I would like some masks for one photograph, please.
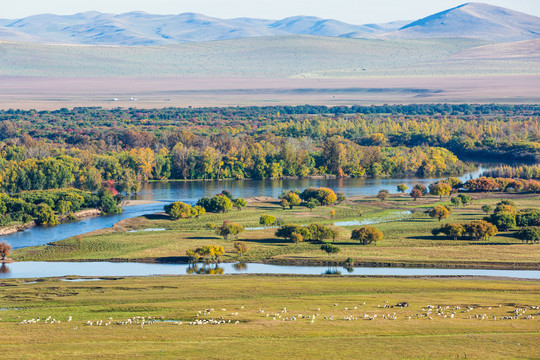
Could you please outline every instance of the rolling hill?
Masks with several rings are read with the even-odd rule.
[[[409,24],[397,31],[386,35],[393,38],[407,38],[411,39],[439,37],[467,37],[500,42],[508,42],[535,39],[540,38],[540,18],[500,7],[479,3],[468,3],[451,9],[432,15]]]
[[[177,15],[156,15],[138,11],[121,14],[107,14],[94,11],[65,16],[50,14],[42,14],[15,20],[0,19],[0,40],[53,44],[68,44],[149,46],[236,39],[268,36],[301,35],[374,39],[402,38],[409,39],[444,37],[466,37],[499,42],[521,41],[540,38],[540,18],[500,7],[477,3],[468,3],[413,22],[407,21],[397,21],[385,24],[352,25],[340,21],[309,16],[294,16],[279,20],[245,18],[221,19],[193,13],[185,13]]]

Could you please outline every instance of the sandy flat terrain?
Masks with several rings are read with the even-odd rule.
[[[337,79],[232,79],[196,78],[62,78],[40,77],[0,77],[0,108],[50,110],[64,107],[89,106],[100,106],[105,108],[128,107],[147,108],[201,106],[282,105],[322,104],[327,105],[354,105],[409,103],[540,103],[540,75],[508,75],[504,76],[463,77],[432,77]]]

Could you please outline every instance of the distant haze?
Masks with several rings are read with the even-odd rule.
[[[276,19],[297,15],[309,15],[324,18],[330,18],[354,24],[376,23],[400,20],[415,20],[423,17],[464,3],[463,0],[339,0],[328,1],[294,0],[174,0],[95,0],[91,1],[67,0],[23,0],[11,1],[5,0],[0,2],[0,17],[6,19],[16,19],[36,14],[49,13],[63,15],[95,10],[110,13],[122,13],[132,11],[144,11],[157,14],[177,14],[187,12],[202,13],[209,16],[224,18],[249,17],[255,18]],[[540,16],[540,0],[486,0],[485,3],[504,7],[533,15]]]

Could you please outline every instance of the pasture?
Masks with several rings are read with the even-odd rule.
[[[83,282],[66,282],[59,279],[21,280],[3,280],[0,301],[1,358],[12,359],[98,359],[103,358],[126,359],[140,358],[167,359],[268,359],[283,358],[306,359],[348,358],[393,359],[534,359],[540,351],[538,342],[540,289],[538,281],[515,281],[498,279],[319,277],[269,276],[234,276],[199,276],[123,278]]]

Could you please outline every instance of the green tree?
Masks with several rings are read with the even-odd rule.
[[[487,205],[483,205],[481,208],[481,210],[487,214],[489,214],[491,212],[493,208],[491,206]]]
[[[397,186],[397,190],[402,193],[404,193],[408,188],[408,186],[406,184],[402,183]]]
[[[164,209],[167,214],[174,220],[190,218],[192,215],[192,206],[183,202],[179,202],[177,201],[165,206]]]
[[[338,253],[342,250],[338,247],[330,244],[324,244],[321,246],[321,250],[326,252],[329,255]]]
[[[491,217],[491,221],[498,229],[503,230],[507,230],[516,227],[516,214],[514,213],[503,211],[504,212],[500,212],[494,213]]]
[[[266,227],[270,226],[274,224],[276,220],[276,217],[269,215],[261,215],[258,223]]]
[[[45,204],[40,204],[37,209],[37,220],[36,218],[37,223],[43,226],[55,226],[59,224],[58,218],[51,207],[49,205]]]
[[[312,199],[308,201],[306,205],[309,210],[310,208],[310,212],[311,211],[319,205],[321,204],[315,199]]]
[[[223,237],[227,241],[229,236],[233,236],[237,239],[239,234],[245,231],[245,229],[242,225],[226,221],[221,225],[223,226],[216,227],[215,233]]]
[[[472,197],[466,194],[461,194],[457,196],[460,198],[462,204],[465,206],[471,203],[472,201]]]
[[[453,206],[457,207],[462,204],[461,199],[458,197],[452,197],[450,200]]]
[[[288,192],[282,199],[282,200],[286,200],[290,209],[293,209],[294,206],[296,206],[300,205],[301,201],[300,197],[296,193],[291,191],[292,192]]]
[[[245,199],[241,198],[237,198],[233,200],[233,205],[237,210],[241,210],[241,208],[246,206],[247,203]]]

